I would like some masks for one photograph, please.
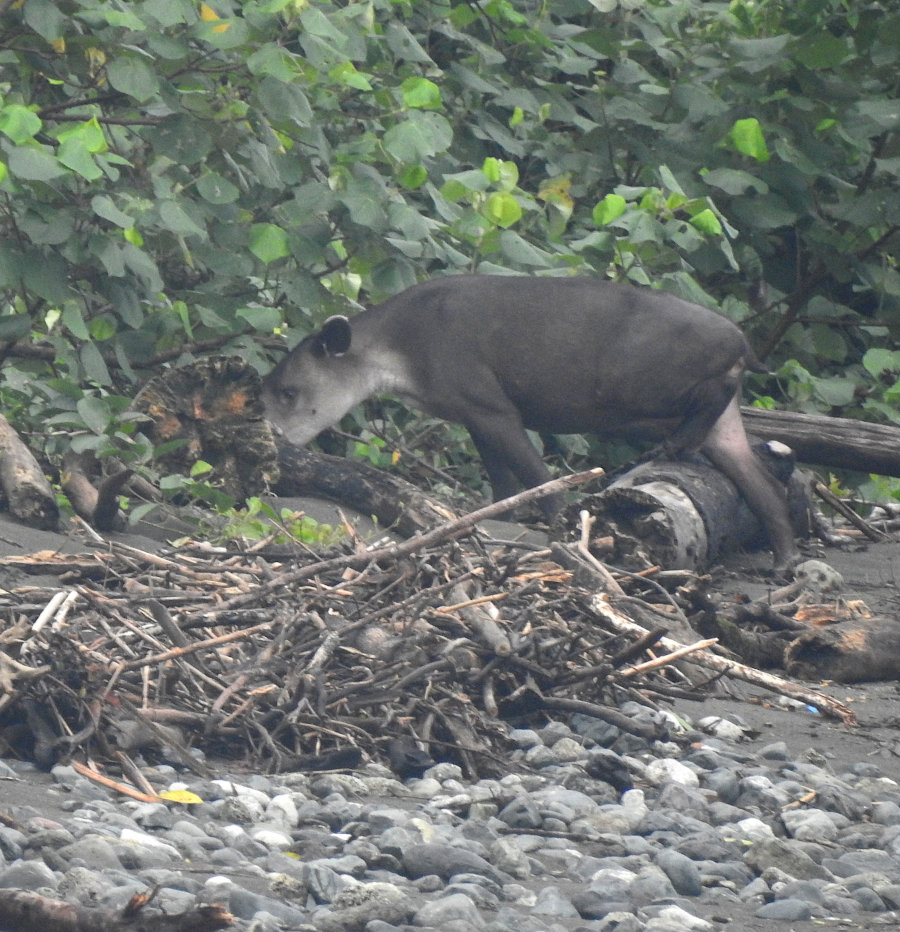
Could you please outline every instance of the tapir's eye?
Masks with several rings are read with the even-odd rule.
[[[281,395],[282,400],[285,404],[292,405],[296,400],[298,393],[296,389],[290,388],[282,388]]]

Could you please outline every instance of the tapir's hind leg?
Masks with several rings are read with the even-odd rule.
[[[773,551],[776,570],[786,570],[796,562],[799,555],[795,544],[793,531],[788,512],[785,492],[775,478],[770,475],[754,454],[749,444],[740,413],[738,397],[736,393],[709,431],[701,449],[719,469],[732,480],[767,531]]]

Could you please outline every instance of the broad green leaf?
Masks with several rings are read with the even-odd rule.
[[[441,109],[442,105],[441,93],[438,85],[426,78],[418,77],[411,77],[404,80],[401,86],[404,104],[407,108],[434,109]]]
[[[86,395],[77,402],[76,409],[83,423],[96,434],[104,434],[110,425],[111,413],[109,406],[103,398],[95,395]]]
[[[14,342],[24,338],[31,328],[31,322],[29,316],[24,313],[15,313],[0,316],[0,340]]]
[[[406,119],[392,127],[384,135],[383,144],[386,151],[399,162],[408,164],[420,162],[446,150],[450,145],[453,139],[452,127],[443,115],[428,111],[411,111]]]
[[[10,104],[5,106],[0,111],[0,131],[10,138],[16,145],[22,145],[30,141],[42,127],[42,122],[32,108],[17,104]]]
[[[862,359],[863,366],[876,380],[886,373],[893,375],[900,372],[900,351],[876,347],[867,350]]]
[[[299,62],[281,46],[273,43],[263,46],[247,58],[247,67],[253,75],[269,76],[280,82],[289,82],[295,80],[300,73]]]
[[[707,235],[712,236],[716,236],[721,235],[723,231],[720,221],[714,212],[711,209],[707,208],[690,218],[690,224],[698,230]]]
[[[48,148],[41,146],[23,146],[8,150],[8,166],[13,175],[20,179],[32,181],[49,181],[67,173],[66,168],[59,163],[57,159]]]
[[[61,322],[76,340],[87,340],[91,338],[79,304],[73,301],[67,301],[64,305],[61,316]]]
[[[169,231],[181,236],[199,236],[206,238],[206,230],[194,221],[181,206],[173,201],[163,201],[159,208],[160,219]]]
[[[63,36],[66,23],[66,18],[59,5],[48,0],[28,0],[22,4],[22,11],[26,24],[45,40],[51,44]]]
[[[268,76],[261,80],[256,88],[256,97],[267,116],[276,122],[291,121],[300,126],[309,126],[314,120],[313,110],[305,93],[297,84],[286,83],[274,77]]]
[[[128,229],[134,226],[134,218],[118,209],[112,199],[105,195],[97,195],[91,199],[91,207],[96,215],[124,229]]]
[[[833,69],[850,57],[853,53],[849,38],[839,38],[826,29],[822,29],[808,34],[792,42],[790,46],[790,53],[793,59],[811,69]]]
[[[87,147],[83,138],[79,136],[73,136],[61,143],[57,158],[60,163],[90,181],[94,181],[102,177],[103,173]]]
[[[371,91],[373,88],[368,76],[358,70],[353,63],[349,61],[345,61],[332,68],[328,73],[329,77],[333,80],[345,86],[364,91]]]
[[[135,56],[121,57],[121,55],[108,64],[106,70],[109,82],[112,87],[142,103],[148,101],[158,93],[158,79],[157,75],[147,62],[142,58]]]
[[[232,203],[238,199],[240,193],[238,188],[226,178],[214,172],[208,172],[197,181],[197,190],[206,201],[213,204],[225,204]]]
[[[520,220],[522,216],[522,209],[515,197],[507,192],[501,191],[490,194],[484,206],[484,215],[493,223],[502,228],[508,228]]]
[[[856,390],[855,382],[851,379],[842,377],[833,377],[831,378],[821,378],[814,380],[814,392],[817,397],[830,406],[835,407],[844,407],[853,401]]]
[[[408,190],[414,190],[422,186],[428,180],[428,174],[426,169],[421,165],[406,165],[397,173],[397,180],[402,186]]]
[[[154,152],[167,157],[177,164],[192,165],[204,159],[212,147],[210,135],[202,123],[185,113],[177,113],[166,118],[156,127],[148,133]]]
[[[512,191],[518,183],[519,177],[518,165],[511,161],[498,159],[490,156],[483,162],[482,171],[492,184],[497,184],[503,191]]]
[[[57,133],[57,138],[64,147],[67,142],[75,140],[86,151],[92,154],[102,153],[108,151],[108,144],[106,138],[97,118],[93,117],[89,120],[66,128]]]
[[[742,195],[751,189],[763,194],[768,192],[769,188],[765,182],[748,172],[742,170],[725,168],[700,172],[706,183],[722,190],[731,195]]]
[[[759,121],[755,117],[737,120],[726,137],[726,142],[739,153],[763,162],[769,161],[770,156]]]
[[[249,241],[249,250],[261,261],[267,265],[290,254],[288,243],[287,233],[282,228],[270,223],[255,224],[250,228]]]
[[[105,386],[112,384],[108,368],[95,344],[89,341],[80,345],[78,349],[78,356],[87,379],[97,384]]]
[[[616,194],[609,194],[593,208],[593,221],[596,226],[600,227],[608,225],[623,215],[627,209],[627,202],[623,196]]]

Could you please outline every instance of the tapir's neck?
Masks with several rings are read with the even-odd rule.
[[[396,341],[388,331],[390,320],[386,319],[376,311],[369,311],[354,319],[353,345],[346,358],[347,377],[353,384],[355,399],[349,408],[375,394],[393,394],[403,398],[417,399],[418,394],[407,356],[402,349],[403,341]]]

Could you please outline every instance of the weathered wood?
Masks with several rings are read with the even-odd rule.
[[[657,459],[641,464],[622,475],[607,489],[578,503],[578,508],[587,508],[597,516],[598,531],[613,536],[613,551],[609,562],[632,569],[658,564],[670,569],[703,569],[724,554],[738,549],[765,546],[765,537],[758,521],[732,482],[701,456],[674,461]],[[801,482],[791,483],[793,459],[784,448],[772,450],[761,444],[757,454],[763,456],[771,470],[787,485],[792,521],[798,534],[805,537],[809,526],[809,503]],[[572,506],[566,515],[571,518]]]
[[[896,477],[900,476],[900,428],[851,419],[747,407],[742,407],[741,411],[747,430],[762,439],[782,441],[793,449],[798,461],[817,465],[837,467]]]
[[[276,437],[280,477],[273,489],[279,496],[321,496],[353,508],[376,519],[380,525],[406,538],[443,523],[453,516],[452,512],[405,480],[362,462],[315,452],[288,444]]]
[[[789,675],[809,680],[826,679],[844,683],[866,682],[880,680],[895,680],[900,672],[900,623],[890,618],[877,616],[813,628],[803,633],[787,647],[784,657],[786,670]]]
[[[0,414],[0,486],[7,500],[10,512],[18,519],[33,527],[48,529],[58,526],[59,514],[57,501],[49,482],[34,457],[5,418]]]
[[[134,400],[133,408],[147,415],[149,436],[155,445],[167,445],[156,456],[156,462],[171,472],[188,475],[196,462],[203,461],[214,467],[212,473],[202,478],[220,484],[226,494],[239,501],[264,491],[267,483],[277,478],[277,455],[270,428],[263,415],[260,379],[255,370],[238,356],[213,356],[165,372],[148,382]]]

